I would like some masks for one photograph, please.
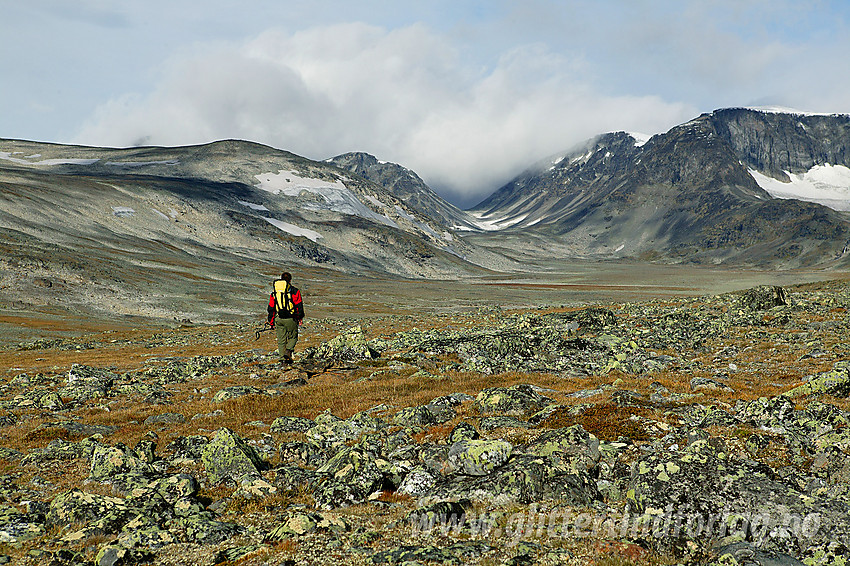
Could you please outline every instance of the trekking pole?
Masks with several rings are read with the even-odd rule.
[[[267,323],[265,324],[263,328],[257,329],[255,332],[255,338],[257,341],[260,337],[261,333],[269,331],[273,329],[273,327]]]

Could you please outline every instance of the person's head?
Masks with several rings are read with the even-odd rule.
[[[287,283],[291,282],[291,274],[288,272],[283,272],[281,275],[281,279],[287,282]]]

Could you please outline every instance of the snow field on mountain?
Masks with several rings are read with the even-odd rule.
[[[845,211],[850,210],[850,168],[840,165],[825,164],[816,166],[802,174],[796,174],[785,172],[790,178],[790,182],[782,182],[752,169],[748,170],[758,184],[774,198],[795,199],[821,204],[836,210]]]
[[[376,213],[360,201],[354,193],[348,189],[342,181],[338,179],[332,182],[326,180],[300,176],[297,172],[281,170],[277,173],[265,173],[254,176],[260,182],[255,186],[272,194],[296,197],[305,191],[319,195],[324,199],[323,203],[316,202],[303,205],[303,208],[310,210],[326,210],[375,220],[383,224],[398,228],[397,224],[387,217]]]

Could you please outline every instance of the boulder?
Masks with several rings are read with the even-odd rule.
[[[778,286],[774,286],[762,285],[745,291],[738,301],[738,307],[744,309],[752,311],[758,311],[767,310],[777,306],[788,305],[788,299],[787,294],[783,288]]]
[[[330,340],[321,344],[317,347],[305,349],[305,358],[317,358],[330,359],[338,361],[357,361],[367,359],[374,359],[379,357],[379,353],[370,347],[366,340],[366,334],[361,325],[352,327]]]
[[[270,426],[270,432],[275,433],[298,432],[305,432],[316,425],[315,421],[306,418],[298,417],[282,416],[275,419]]]
[[[458,473],[475,476],[487,475],[509,460],[514,447],[508,442],[500,440],[461,440],[452,445],[448,453],[448,463]]]
[[[249,445],[231,430],[227,428],[220,428],[215,436],[203,449],[202,460],[211,482],[216,483],[228,480],[240,483],[246,476],[260,477],[260,470],[265,469],[265,464],[261,459],[254,448]]]
[[[135,452],[120,445],[110,447],[97,445],[91,455],[90,476],[93,480],[105,482],[120,482],[125,475],[137,476],[151,478],[157,474],[156,470],[145,460],[138,457]]]
[[[600,443],[596,436],[584,430],[582,426],[577,424],[570,427],[556,429],[544,432],[524,448],[524,452],[533,455],[547,457],[561,463],[570,469],[578,471],[588,471],[595,467],[601,458]]]
[[[44,521],[44,517],[34,513],[23,513],[11,506],[0,503],[0,543],[17,543],[36,538],[43,535],[45,531]]]
[[[554,401],[540,394],[534,386],[526,384],[519,384],[508,387],[496,387],[483,390],[477,395],[475,406],[481,414],[490,414],[494,413],[517,416],[522,416],[536,412]]]
[[[844,363],[837,364],[836,368],[813,377],[804,383],[784,393],[783,396],[790,398],[799,398],[808,396],[829,395],[837,397],[846,397],[850,396],[850,365]]]

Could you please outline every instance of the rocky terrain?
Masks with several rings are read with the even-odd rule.
[[[415,172],[364,153],[350,153],[319,162],[256,143],[234,140],[184,147],[99,148],[0,139],[0,305],[5,310],[40,312],[44,290],[62,297],[56,306],[81,316],[232,322],[249,313],[256,294],[281,267],[315,274],[318,279],[358,277],[455,281],[479,278],[569,271],[577,261],[620,261],[711,266],[738,269],[847,269],[850,258],[850,116],[817,116],[726,108],[704,115],[649,139],[622,132],[603,134],[579,148],[533,167],[470,211],[462,211],[438,197]],[[225,305],[209,298],[229,297]]]
[[[290,564],[840,564],[850,552],[850,401],[850,287],[846,280],[798,285],[762,286],[732,293],[513,309],[490,307],[454,311],[373,312],[371,317],[308,317],[293,366],[279,365],[270,333],[256,335],[252,325],[188,325],[169,329],[140,326],[57,338],[34,337],[0,351],[4,374],[0,388],[0,563],[65,565]]]

